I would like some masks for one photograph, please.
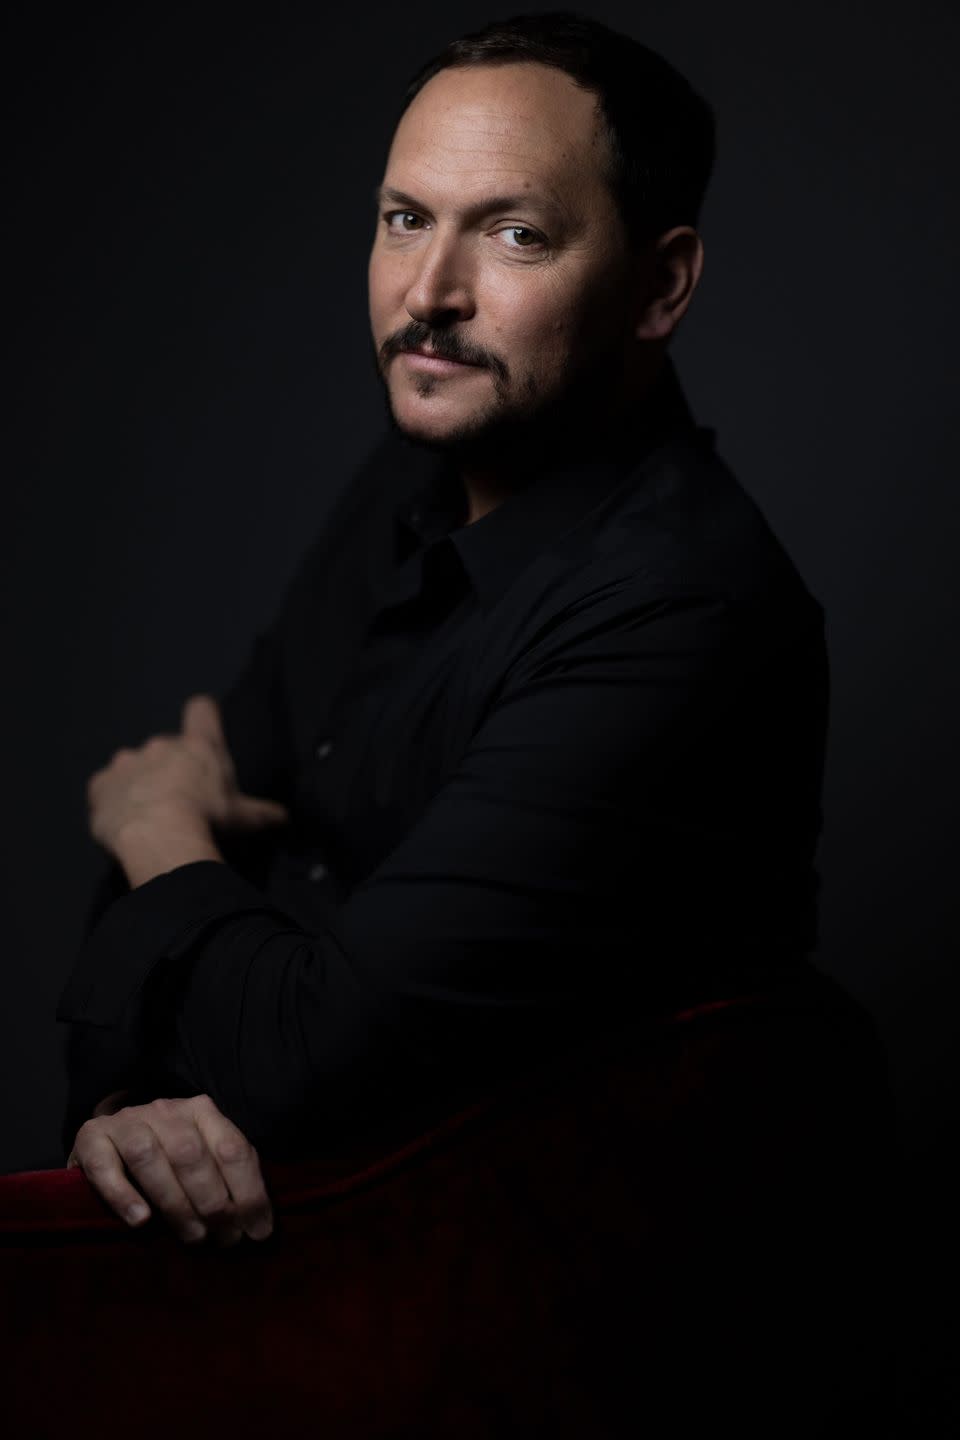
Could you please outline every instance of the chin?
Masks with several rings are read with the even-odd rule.
[[[396,405],[391,398],[390,409],[394,425],[407,438],[413,442],[435,447],[452,449],[482,438],[491,427],[491,417],[480,412],[458,411],[449,410],[444,414],[432,412],[429,405]]]

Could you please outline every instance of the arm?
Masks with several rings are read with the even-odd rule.
[[[769,656],[758,650],[755,617],[713,597],[651,599],[626,587],[568,613],[516,665],[461,761],[407,837],[352,895],[328,930],[307,934],[226,864],[190,862],[148,881],[106,916],[61,1000],[58,1016],[110,1027],[132,1014],[145,1048],[195,1091],[204,1091],[258,1147],[317,1146],[347,1117],[414,1100],[427,1089],[493,1076],[535,1053],[563,1051],[627,1013],[655,1012],[706,974],[722,985],[740,959],[732,941],[746,931],[766,851],[772,904],[781,857],[762,827],[764,806],[776,813],[779,776],[766,769],[783,735],[763,736],[767,717],[755,702]]]
[[[390,436],[382,439],[335,500],[319,533],[288,585],[275,618],[256,637],[246,664],[230,686],[218,695],[221,719],[240,788],[243,793],[266,796],[285,804],[289,803],[294,765],[290,719],[282,675],[282,639],[290,614],[307,601],[314,604],[316,579],[324,574],[328,556],[346,543],[350,533],[373,511],[384,468],[396,464]],[[178,1087],[174,1076],[158,1072],[143,1051],[134,1027],[120,1025],[108,1028],[69,1023],[65,1037],[64,1054],[68,1092],[61,1125],[61,1141],[65,1152],[69,1151],[78,1127],[93,1113],[96,1103],[122,1087],[133,1103],[146,1103],[160,1094],[175,1096],[196,1093],[188,1087]],[[217,836],[218,848],[233,871],[261,889],[266,886],[278,839],[274,831]],[[87,913],[83,939],[84,944],[116,901],[131,894],[131,885],[120,863],[112,857],[99,879]]]
[[[70,1024],[64,1040],[67,1097],[61,1123],[61,1146],[68,1152],[79,1127],[89,1116],[115,1112],[100,1107],[121,1095],[123,1104],[145,1103],[162,1093],[169,1097],[183,1093],[172,1077],[158,1073],[129,1027],[118,1026],[110,1030]],[[276,777],[289,759],[282,747],[280,703],[277,682],[276,626],[258,637],[251,660],[223,700],[224,718],[247,773],[263,773],[266,767],[259,754],[271,759]],[[275,834],[267,830],[219,837],[219,850],[239,875],[263,884],[276,843]],[[130,893],[137,880],[113,856],[97,881],[85,921],[84,942],[88,939],[115,902]],[[194,854],[218,854],[218,850],[211,846]]]
[[[117,862],[105,874],[91,908],[88,935],[114,902],[150,878],[178,865],[203,859],[224,863],[221,847],[236,856],[244,827],[251,838],[289,819],[285,808],[270,799],[243,796],[237,786],[232,760],[224,745],[218,708],[206,697],[193,697],[184,708],[184,729],[180,737],[155,738],[138,752],[123,751],[88,783],[88,796],[108,788],[114,804],[91,806],[92,831]],[[144,1103],[162,1093],[169,1098],[182,1094],[176,1080],[158,1069],[133,1029],[121,1025],[110,1031],[71,1024],[64,1044],[69,1092],[60,1135],[63,1148],[69,1150],[74,1133],[90,1115],[112,1114],[122,1105]],[[144,786],[155,787],[158,769],[164,769],[164,756],[174,759],[177,779],[174,795],[206,795],[222,802],[214,810],[224,829],[217,844],[207,823],[198,828],[189,812],[186,823],[171,823],[169,806],[159,815],[150,806],[148,817],[143,816]],[[114,820],[124,816],[122,847],[100,828],[105,812]],[[130,756],[147,757],[139,766]]]

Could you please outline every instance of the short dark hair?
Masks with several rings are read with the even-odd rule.
[[[528,61],[564,70],[582,88],[597,94],[598,112],[607,130],[610,159],[606,177],[622,216],[630,246],[638,250],[674,225],[696,225],[715,159],[715,119],[713,109],[669,62],[651,48],[597,21],[569,10],[508,17],[454,40],[421,67],[407,87],[397,123],[417,93],[435,75],[445,68]]]

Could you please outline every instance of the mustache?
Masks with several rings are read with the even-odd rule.
[[[426,346],[440,358],[490,368],[501,378],[506,378],[507,368],[500,358],[476,351],[464,345],[458,337],[449,332],[433,332],[427,327],[415,323],[387,339],[380,348],[384,363],[398,354]]]

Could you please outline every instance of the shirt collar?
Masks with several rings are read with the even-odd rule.
[[[446,569],[450,557],[441,553],[453,547],[468,580],[485,609],[499,597],[513,578],[551,538],[557,537],[594,508],[654,451],[669,439],[698,431],[671,358],[667,356],[659,375],[633,418],[617,437],[600,436],[588,458],[546,467],[521,489],[513,493],[477,521],[466,525],[466,498],[460,480],[443,453],[420,449],[413,464],[413,480],[393,514],[402,556],[422,546],[424,560],[431,568]]]

